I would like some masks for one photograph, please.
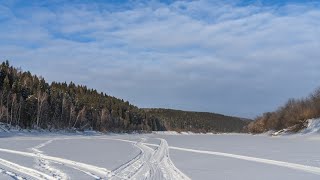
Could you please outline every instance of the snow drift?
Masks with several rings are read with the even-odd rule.
[[[307,120],[308,123],[306,128],[299,132],[302,134],[319,134],[320,132],[320,120],[319,118],[317,119],[313,119]]]

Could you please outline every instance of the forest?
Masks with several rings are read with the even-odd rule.
[[[262,133],[271,130],[279,131],[277,130],[287,129],[292,132],[296,132],[306,127],[308,119],[319,118],[320,116],[320,87],[308,96],[309,97],[298,99],[289,99],[283,106],[279,107],[276,111],[272,112],[267,112],[258,117],[245,128],[250,132],[253,133]]]
[[[181,131],[188,131],[200,133],[209,132],[244,132],[244,127],[250,122],[246,119],[243,119],[236,117],[227,116],[219,114],[214,113],[202,112],[194,112],[177,110],[167,109],[158,109],[152,108],[154,109],[145,109],[147,115],[154,116],[161,120],[166,128],[168,130],[180,132]]]
[[[226,132],[240,132],[247,123],[239,118],[225,116],[208,113],[193,113],[181,111],[167,110],[158,110],[142,109],[135,106],[126,101],[89,88],[84,85],[77,85],[72,82],[68,83],[65,82],[61,83],[57,82],[47,83],[43,77],[31,74],[31,72],[10,66],[9,61],[5,61],[0,66],[0,121],[7,124],[25,129],[41,129],[54,130],[58,129],[77,130],[84,130],[89,129],[104,132],[124,132],[139,131],[143,132],[173,130],[185,131]]]

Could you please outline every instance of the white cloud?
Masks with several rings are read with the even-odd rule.
[[[130,9],[118,9],[114,11],[109,8],[93,4],[81,4],[77,5],[65,4],[54,8],[36,7],[29,7],[10,10],[0,6],[0,15],[10,20],[0,21],[2,27],[0,31],[0,53],[4,59],[10,59],[16,65],[43,75],[50,80],[65,81],[74,81],[87,84],[93,87],[130,100],[140,106],[167,106],[188,109],[214,111],[236,115],[251,116],[266,110],[271,110],[289,97],[302,96],[320,84],[319,76],[320,59],[320,10],[308,4],[292,4],[278,7],[253,5],[247,6],[238,6],[234,3],[227,3],[204,1],[177,1],[168,5],[155,2],[149,3],[132,4]],[[11,11],[21,11],[15,14],[25,12],[25,16],[17,16]]]

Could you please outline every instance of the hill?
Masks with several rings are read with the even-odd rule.
[[[244,127],[249,123],[247,120],[241,118],[222,115],[220,114],[204,112],[194,112],[177,110],[167,109],[144,109],[147,115],[155,117],[163,122],[164,126],[167,130],[176,131],[208,132],[243,132]]]
[[[250,132],[253,133],[261,133],[272,130],[277,131],[284,129],[293,132],[297,132],[307,127],[309,119],[315,119],[320,118],[320,89],[318,89],[308,96],[308,97],[300,99],[289,99],[286,104],[280,107],[276,110],[272,112],[267,112],[258,117],[245,128]]]
[[[79,130],[90,129],[100,131],[125,132],[132,131],[142,131],[146,132],[153,131],[178,130],[201,132],[240,132],[243,127],[246,123],[239,118],[225,116],[216,114],[208,113],[187,112],[174,110],[169,110],[141,109],[122,99],[116,98],[83,85],[77,85],[72,82],[68,83],[53,82],[49,84],[43,78],[13,67],[7,61],[0,64],[0,121],[9,125],[23,128],[40,129],[75,129]]]

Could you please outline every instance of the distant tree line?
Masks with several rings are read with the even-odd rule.
[[[142,131],[146,132],[153,131],[176,130],[191,131],[237,132],[241,130],[245,123],[238,118],[230,117],[208,113],[194,113],[181,111],[167,110],[150,110],[140,109],[126,101],[108,95],[82,85],[77,85],[72,82],[68,83],[63,83],[53,82],[49,84],[43,78],[10,66],[9,62],[5,61],[0,66],[0,121],[11,125],[27,129],[74,129],[81,130],[90,129],[100,131],[124,132],[133,131]]]
[[[179,131],[204,132],[211,132],[215,133],[220,132],[244,132],[244,126],[248,125],[248,121],[237,117],[232,117],[214,113],[202,112],[194,112],[177,110],[167,109],[145,109],[147,116],[154,116],[161,120],[164,124],[167,130],[175,131]]]
[[[320,89],[318,89],[312,93],[312,94],[305,98],[299,99],[289,99],[285,105],[280,107],[274,112],[267,112],[260,116],[256,118],[254,122],[250,123],[247,127],[247,130],[252,133],[260,133],[265,132],[271,130],[281,130],[287,128],[291,131],[295,132],[300,130],[306,127],[306,120],[314,118],[320,118]]]

